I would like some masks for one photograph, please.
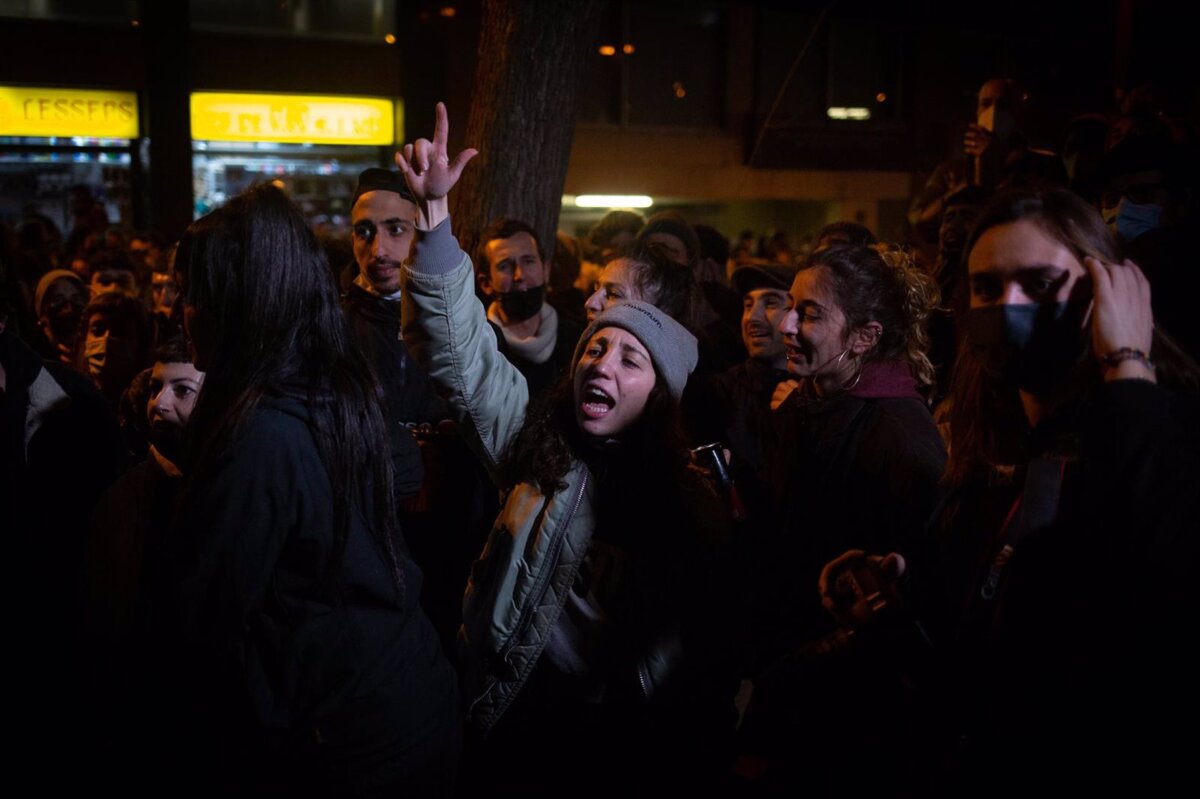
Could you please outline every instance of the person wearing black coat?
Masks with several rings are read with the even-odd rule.
[[[1198,368],[1154,325],[1149,283],[1135,263],[1122,261],[1119,248],[1096,211],[1069,191],[1047,190],[1003,194],[984,210],[966,247],[970,300],[945,419],[951,450],[944,481],[949,493],[932,529],[931,554],[906,568],[893,556],[887,557],[911,608],[935,646],[929,669],[915,673],[922,715],[936,728],[925,767],[935,787],[955,793],[1020,789],[1034,782],[1049,790],[1170,789],[1189,776],[1196,737],[1187,731],[1200,705],[1196,681],[1197,659],[1187,631],[1194,626],[1192,591],[1200,525],[1196,398]],[[842,573],[855,562],[884,560],[857,552],[830,563],[821,579],[825,602],[837,613],[856,600],[837,588]]]
[[[456,678],[419,603],[421,576],[398,529],[392,446],[398,431],[386,421],[375,379],[349,332],[325,259],[298,209],[278,189],[266,184],[251,189],[192,225],[180,241],[177,263],[182,285],[185,326],[206,382],[190,422],[194,451],[156,586],[152,629],[157,646],[149,689],[160,698],[151,778],[192,790],[264,789],[308,795],[452,794],[460,740]]]
[[[867,760],[879,774],[907,769],[908,749],[877,738],[859,740],[864,716],[873,712],[902,714],[908,706],[901,664],[858,647],[821,654],[838,629],[823,609],[815,586],[824,563],[849,549],[917,551],[928,519],[940,500],[939,483],[946,451],[921,391],[932,384],[933,370],[926,355],[925,321],[938,300],[934,283],[906,258],[869,247],[842,244],[815,253],[791,285],[792,306],[781,327],[787,346],[788,368],[794,379],[781,384],[775,395],[776,413],[792,414],[795,431],[789,447],[781,447],[788,482],[778,526],[747,541],[747,612],[753,633],[754,694],[743,729],[743,752],[767,759],[765,790],[776,791],[802,784],[832,786]]]

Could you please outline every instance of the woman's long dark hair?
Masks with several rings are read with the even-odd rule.
[[[404,587],[396,553],[396,519],[388,441],[377,383],[354,341],[339,305],[337,290],[322,251],[301,214],[282,191],[267,183],[251,188],[190,226],[180,241],[175,261],[184,303],[206,320],[206,380],[189,425],[197,456],[191,474],[202,474],[206,465],[231,446],[268,392],[289,390],[303,394],[312,419],[314,436],[330,477],[334,508],[335,552],[329,574],[336,574],[355,508],[369,502],[374,506],[374,531],[392,567],[402,599]]]
[[[564,479],[574,462],[585,461],[604,486],[618,484],[653,494],[655,506],[679,509],[690,516],[693,524],[670,525],[658,543],[668,542],[676,532],[699,533],[699,538],[711,541],[723,533],[713,516],[701,510],[713,502],[713,496],[688,466],[687,441],[680,412],[656,370],[656,380],[641,417],[614,442],[591,441],[579,428],[574,415],[573,383],[569,376],[531,402],[521,429],[501,460],[499,475],[502,488],[510,488],[521,482],[532,482],[547,496],[565,488]],[[638,503],[633,496],[626,498],[632,507]]]
[[[1021,463],[1028,426],[1017,388],[990,374],[967,340],[961,325],[958,348],[948,401],[938,414],[949,426],[949,456],[945,476],[946,485],[956,487],[997,467]],[[960,268],[965,270],[969,256],[983,234],[996,227],[1028,219],[1080,260],[1090,256],[1110,264],[1122,264],[1123,257],[1119,245],[1095,209],[1073,193],[1064,189],[1013,191],[999,196],[983,210],[968,239]],[[1154,328],[1152,351],[1160,383],[1196,389],[1197,366],[1163,330]],[[1101,373],[1088,345],[1087,357],[1093,366],[1092,379],[1099,381]]]
[[[572,378],[567,376],[531,402],[520,431],[500,461],[500,486],[507,488],[522,482],[535,483],[543,494],[551,495],[565,487],[563,481],[574,460],[590,460],[598,449],[579,428],[574,415],[574,395]],[[673,473],[679,464],[685,465],[686,440],[683,432],[681,418],[656,370],[656,380],[641,417],[620,437],[623,449],[638,452],[661,466],[670,465],[669,473]]]

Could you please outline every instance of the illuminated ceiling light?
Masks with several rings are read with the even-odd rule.
[[[599,54],[603,56],[614,56],[616,52],[615,46],[609,45],[601,45],[598,49]]]
[[[385,35],[384,40],[388,45],[396,43],[396,39],[395,34],[389,33]]]
[[[886,93],[881,92],[876,95],[875,99],[878,103],[882,103],[886,101],[887,97]]]
[[[860,107],[829,107],[827,110],[827,115],[830,119],[839,120],[865,121],[870,119],[871,115],[869,109]]]
[[[635,53],[635,48],[633,44],[627,43],[622,46],[623,54],[630,55]]]
[[[575,206],[583,208],[647,208],[653,205],[653,201],[650,196],[642,195],[578,195],[574,202]]]
[[[451,6],[447,6],[440,8],[438,13],[442,16],[447,18],[451,18],[455,17],[457,12],[455,8]]]
[[[681,82],[674,82],[673,85],[674,94],[676,98],[681,99],[686,96],[686,91],[683,86]]]
[[[139,27],[140,25],[140,20],[135,19],[131,21],[132,28],[133,27]]]

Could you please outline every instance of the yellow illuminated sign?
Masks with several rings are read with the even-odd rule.
[[[364,145],[391,145],[395,142],[394,129],[395,114],[393,101],[377,98],[201,92],[191,94],[191,132],[194,140]]]
[[[133,139],[139,136],[137,98],[134,92],[18,87],[0,87],[0,136],[45,137],[71,137]]]

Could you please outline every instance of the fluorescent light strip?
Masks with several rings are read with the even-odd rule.
[[[861,121],[869,120],[871,116],[870,109],[862,107],[829,107],[827,110],[827,116],[831,119]]]
[[[642,195],[578,195],[574,201],[575,206],[583,208],[647,208],[653,206],[653,200],[650,196]]]

